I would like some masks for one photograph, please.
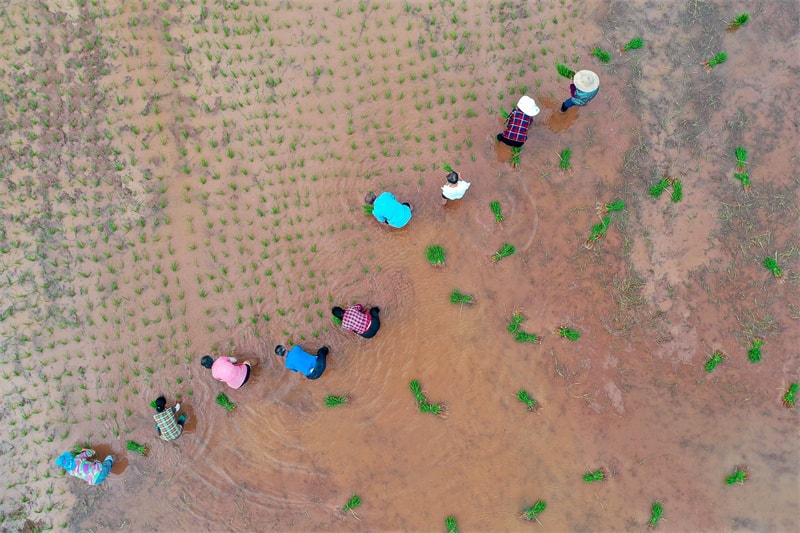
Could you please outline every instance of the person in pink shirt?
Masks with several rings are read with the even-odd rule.
[[[206,368],[212,370],[212,375],[216,380],[224,382],[233,389],[237,389],[244,385],[249,379],[251,372],[251,365],[249,361],[245,361],[241,364],[234,364],[238,361],[236,358],[224,356],[214,360],[210,355],[206,355],[201,360],[201,365]]]
[[[56,461],[56,465],[65,469],[66,473],[75,477],[82,479],[91,485],[98,485],[104,482],[112,468],[113,464],[113,457],[110,455],[105,458],[103,462],[90,458],[96,454],[92,449],[82,449],[79,453],[65,452],[58,457]]]

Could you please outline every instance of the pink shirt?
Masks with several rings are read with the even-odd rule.
[[[220,357],[213,362],[212,369],[212,376],[217,380],[225,382],[232,388],[237,389],[241,387],[247,375],[247,366],[243,364],[236,365],[231,362],[229,357]]]

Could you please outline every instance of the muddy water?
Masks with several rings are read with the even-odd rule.
[[[3,463],[10,476],[2,506],[5,527],[181,531],[440,530],[452,514],[463,532],[538,528],[518,516],[539,498],[549,505],[540,518],[544,530],[618,531],[643,529],[654,500],[665,504],[661,530],[795,531],[798,525],[797,411],[780,407],[781,392],[798,377],[798,187],[795,124],[776,110],[798,97],[786,70],[797,67],[797,6],[784,1],[757,8],[747,26],[732,34],[723,27],[739,5],[696,3],[677,8],[645,2],[358,5],[280,3],[159,5],[103,2],[67,8],[10,4],[5,23],[17,25],[2,50],[13,64],[3,69],[4,171],[3,213],[4,295],[12,302],[4,314]],[[55,476],[50,459],[77,441],[118,457],[111,478],[100,488]],[[497,108],[510,109],[524,88],[542,108],[516,169],[494,136],[501,126]],[[316,383],[287,372],[272,352],[275,343],[331,347],[328,372]],[[558,112],[568,87],[551,66],[556,61],[597,70],[603,80],[600,95],[586,107]],[[401,231],[383,227],[362,213],[363,194],[386,189],[415,205],[414,219]],[[329,307],[356,302],[380,305],[383,328],[369,341],[332,327]],[[167,445],[153,435],[149,401],[160,393],[179,400],[190,419],[182,439]],[[214,382],[198,362],[203,353],[228,354],[256,363],[250,384],[235,392]],[[598,219],[595,206],[618,198],[628,205],[591,251],[582,246]],[[464,200],[438,205],[445,161],[473,184]],[[753,189],[746,195],[733,177],[735,145],[750,147]],[[684,181],[683,202],[649,198],[647,188],[667,174]],[[418,412],[407,384],[418,378],[429,401],[447,406],[446,419]],[[516,343],[506,329],[513,311],[524,314],[523,330],[544,336],[538,345]],[[766,339],[762,363],[749,364],[745,354],[754,336]],[[431,243],[446,248],[446,267],[434,268],[424,258]],[[723,481],[736,465],[748,465],[747,484],[728,488]],[[706,75],[699,62],[726,48],[729,61]],[[782,284],[759,264],[776,252],[785,271]],[[645,49],[624,55],[614,51],[636,33],[645,39]],[[559,339],[552,331],[563,324],[582,332],[577,343]],[[717,348],[729,356],[711,375],[702,366]],[[475,305],[453,305],[447,297],[456,288],[477,298]],[[601,65],[588,54],[597,45],[615,53],[610,65]],[[603,484],[585,484],[580,476],[601,467],[609,474]],[[323,405],[326,394],[348,395],[350,404],[330,410]],[[149,445],[147,458],[124,451],[126,438]],[[213,400],[222,390],[238,405],[227,415]],[[364,501],[354,514],[339,511],[354,492]],[[532,413],[515,397],[522,388],[540,405]],[[558,153],[572,149],[572,170],[558,170]],[[506,242],[517,253],[496,263],[490,258]],[[488,207],[499,200],[506,220],[498,225]],[[752,66],[768,56],[769,72],[752,75]]]

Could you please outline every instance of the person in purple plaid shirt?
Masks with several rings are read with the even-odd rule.
[[[505,124],[506,130],[496,136],[497,140],[502,142],[512,147],[520,147],[526,142],[528,135],[528,131],[534,116],[538,115],[540,110],[533,99],[527,96],[522,96],[516,106],[507,119]]]
[[[349,307],[345,310],[338,306],[332,308],[332,312],[333,316],[340,320],[342,329],[350,330],[364,338],[373,338],[380,328],[379,307],[371,307],[367,313],[364,306],[360,304],[357,304]]]

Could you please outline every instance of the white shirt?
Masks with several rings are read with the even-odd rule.
[[[455,185],[455,187],[451,187],[449,183],[442,186],[442,195],[446,198],[450,200],[457,200],[463,198],[466,192],[469,188],[471,184],[463,180],[459,180]]]

